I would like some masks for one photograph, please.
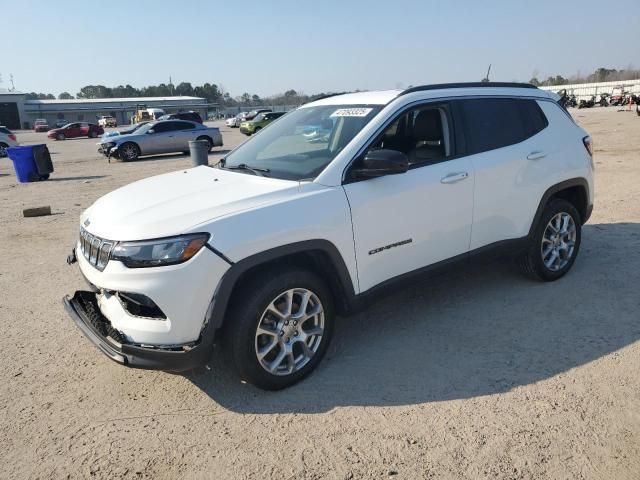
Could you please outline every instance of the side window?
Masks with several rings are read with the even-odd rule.
[[[473,154],[495,149],[518,143],[526,138],[525,126],[522,117],[519,101],[514,99],[502,98],[481,98],[477,99],[468,99],[460,101],[466,127],[468,153]]]
[[[193,123],[187,122],[176,122],[174,123],[178,124],[176,129],[179,130],[187,130],[194,129],[195,127]]]
[[[173,131],[177,129],[175,125],[174,124],[178,122],[166,121],[162,121],[154,126],[153,129],[155,133],[165,133],[171,131]]]
[[[439,163],[452,155],[452,148],[449,110],[447,105],[429,105],[416,108],[404,113],[394,120],[372,144],[368,149],[388,149],[400,151],[406,154],[411,165]]]
[[[547,127],[549,123],[538,103],[534,100],[523,99],[518,101],[520,103],[521,113],[524,121],[526,138],[532,137]]]

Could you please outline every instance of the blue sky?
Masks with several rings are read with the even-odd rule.
[[[589,73],[599,66],[623,68],[630,64],[640,68],[640,10],[638,0],[592,1],[425,1],[353,1],[347,0],[281,1],[109,0],[100,2],[0,0],[0,12],[9,14],[0,31],[4,47],[0,69],[5,89],[12,72],[17,90],[58,93],[65,90],[74,95],[85,84],[119,85],[128,83],[136,87],[161,83],[189,81],[194,85],[208,82],[221,85],[234,96],[247,92],[265,96],[291,88],[309,93],[358,89],[402,88],[412,84],[481,80],[489,63],[493,63],[491,80],[527,81],[533,75]]]

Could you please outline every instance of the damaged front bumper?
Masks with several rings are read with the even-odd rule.
[[[76,291],[73,297],[65,296],[63,300],[66,311],[87,338],[93,342],[103,353],[116,362],[126,366],[145,369],[153,369],[179,372],[186,371],[205,364],[208,360],[212,352],[215,333],[213,328],[205,327],[198,341],[185,346],[163,347],[154,347],[131,344],[117,330],[112,327],[110,322],[100,311],[95,292],[85,291]]]

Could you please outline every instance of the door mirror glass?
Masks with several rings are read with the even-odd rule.
[[[358,177],[363,177],[368,178],[388,175],[405,173],[409,167],[409,163],[407,155],[399,151],[387,149],[369,150],[362,161],[362,167],[353,172]]]
[[[152,129],[148,130],[146,133],[148,134],[152,134],[156,132]]]

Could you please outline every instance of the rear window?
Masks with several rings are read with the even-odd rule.
[[[11,134],[12,132],[8,129],[4,127],[0,127],[0,132],[6,134]]]
[[[536,134],[545,128],[549,123],[535,100],[522,99],[496,98],[480,98],[460,101],[465,123],[468,152],[473,154],[500,148],[518,143]]]

